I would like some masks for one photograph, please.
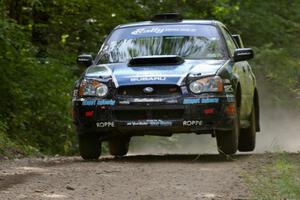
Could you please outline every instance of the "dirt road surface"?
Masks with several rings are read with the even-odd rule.
[[[247,188],[243,180],[242,175],[249,167],[248,163],[253,160],[255,156],[247,155],[236,155],[230,160],[218,155],[130,155],[122,158],[105,157],[95,162],[87,162],[78,157],[31,158],[9,161],[1,161],[0,168],[0,200],[9,199],[13,200],[18,199],[93,199],[113,200],[134,199],[142,200],[163,199],[178,199],[182,200],[187,199],[249,199]]]

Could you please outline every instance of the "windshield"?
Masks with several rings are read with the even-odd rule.
[[[144,26],[124,28],[115,30],[102,49],[99,63],[119,63],[126,62],[133,57],[163,55],[179,55],[186,59],[224,59],[225,55],[226,55],[218,32],[215,26],[208,25],[161,25],[157,26]]]

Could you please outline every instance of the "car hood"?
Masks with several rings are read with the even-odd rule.
[[[188,74],[193,74],[198,76],[202,76],[215,75],[219,68],[225,64],[226,60],[185,60],[185,62],[181,64],[177,65],[171,65],[139,66],[129,66],[125,63],[105,64],[97,65],[89,67],[85,73],[85,77],[90,78],[104,78],[111,77],[117,87],[125,85],[163,84],[172,84],[181,85],[181,83]]]

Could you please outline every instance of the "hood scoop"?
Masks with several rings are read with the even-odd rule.
[[[181,57],[176,55],[170,55],[166,56],[148,56],[138,57],[134,57],[129,61],[128,66],[134,67],[143,66],[150,66],[173,65],[179,65],[183,63],[184,61],[185,60]]]

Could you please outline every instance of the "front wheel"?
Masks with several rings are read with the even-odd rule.
[[[225,131],[217,130],[216,133],[216,137],[218,149],[218,151],[221,155],[222,154],[230,155],[235,154],[238,148],[238,144],[239,128],[239,118],[237,115],[233,121],[233,129],[229,131]]]
[[[81,134],[83,135],[78,135],[79,149],[81,157],[85,160],[96,160],[100,157],[101,153],[101,143],[96,135],[92,134]]]
[[[128,153],[129,147],[130,137],[117,137],[108,141],[109,147],[109,151],[111,155],[116,156],[123,156],[127,154]]]

